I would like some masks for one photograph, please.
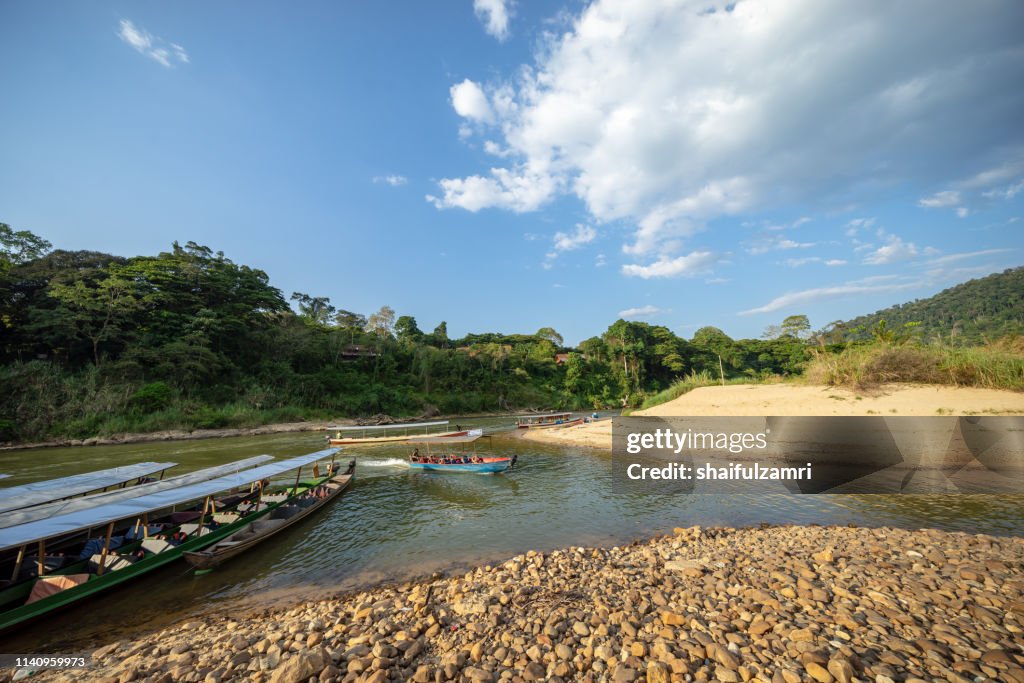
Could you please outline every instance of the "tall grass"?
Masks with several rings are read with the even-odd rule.
[[[837,354],[816,352],[804,371],[804,378],[811,383],[862,389],[867,389],[888,383],[921,383],[1024,391],[1024,355],[1004,345],[984,347],[956,348],[933,346],[896,345],[878,343],[866,346],[850,347]]]
[[[699,372],[692,372],[688,375],[678,380],[668,388],[645,398],[639,409],[647,409],[671,401],[692,390],[701,387],[718,385],[722,383],[720,379],[715,377],[707,370]],[[726,379],[725,384],[730,385],[756,383],[760,382],[759,378],[743,377],[739,378]]]

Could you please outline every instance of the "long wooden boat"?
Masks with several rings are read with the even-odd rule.
[[[410,469],[435,472],[458,473],[495,474],[507,471],[515,465],[518,456],[504,457],[482,456],[476,453],[456,452],[454,446],[461,444],[470,444],[482,437],[482,430],[475,430],[472,434],[460,437],[432,437],[409,440],[413,444],[425,446],[426,454],[420,454],[418,446],[409,458]]]
[[[329,444],[333,446],[341,445],[380,444],[404,442],[412,439],[424,437],[455,437],[468,435],[469,431],[458,427],[454,430],[444,429],[449,420],[428,422],[385,425],[328,427],[327,430],[336,432],[334,437],[328,437]]]
[[[0,530],[0,550],[20,547],[17,570],[23,560],[38,562],[38,576],[28,582],[28,596],[24,592],[26,581],[3,591],[4,599],[0,603],[0,633],[81,600],[95,595],[179,559],[184,552],[200,550],[229,536],[255,520],[269,514],[296,492],[320,485],[329,480],[332,472],[311,482],[300,482],[302,468],[335,455],[337,448],[276,462],[176,489],[161,491]],[[85,530],[105,527],[101,551],[75,566],[64,568],[53,574],[46,573],[43,562],[46,540]],[[212,500],[216,494],[261,482],[292,470],[298,470],[291,493],[272,500],[268,495],[242,515],[230,510],[217,512]],[[186,516],[199,523],[185,523],[166,530],[163,535],[169,538],[148,537],[148,516],[197,500],[204,501],[197,517],[190,513]],[[112,549],[111,540],[116,522],[135,519],[143,539]],[[26,557],[26,550],[39,544],[35,558]],[[238,501],[245,500],[246,496],[231,496]]]
[[[221,564],[306,518],[339,496],[349,485],[353,479],[356,462],[352,460],[344,473],[332,476],[312,489],[305,490],[301,495],[297,493],[282,503],[272,512],[262,518],[253,521],[244,528],[203,550],[183,552],[184,559],[196,569],[197,574],[209,572]]]
[[[584,423],[584,418],[580,418],[572,419],[571,412],[560,412],[541,415],[527,415],[516,417],[516,428],[523,429],[558,428],[571,426]]]

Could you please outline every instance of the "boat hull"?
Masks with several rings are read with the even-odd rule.
[[[579,418],[559,423],[543,424],[523,424],[517,425],[517,429],[537,429],[562,428],[579,425],[584,423],[584,418]]]
[[[330,438],[329,442],[331,446],[344,445],[374,444],[377,443],[396,443],[408,441],[412,439],[423,438],[422,434],[414,435],[403,435],[387,437],[376,437]],[[468,434],[468,430],[455,431],[428,435],[439,438],[465,436]]]
[[[496,458],[482,463],[448,464],[436,463],[410,462],[410,468],[416,470],[437,472],[491,474],[504,472],[514,464],[514,458]]]
[[[339,496],[349,485],[354,477],[350,472],[333,478],[327,482],[339,485],[328,497],[319,500],[314,504],[285,520],[280,524],[261,532],[246,534],[246,528],[253,528],[250,524],[241,530],[204,550],[185,552],[182,557],[197,570],[206,571],[212,570],[224,562],[242,553],[263,541],[294,525],[317,511]],[[252,525],[274,521],[265,517],[258,520],[253,520]],[[287,499],[282,505],[287,504]]]

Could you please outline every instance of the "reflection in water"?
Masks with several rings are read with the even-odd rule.
[[[490,447],[495,455],[519,455],[518,465],[506,475],[488,476],[412,472],[405,463],[408,448],[400,445],[345,449],[344,456],[358,455],[356,478],[350,489],[329,507],[207,575],[195,577],[181,561],[0,641],[0,650],[10,652],[53,652],[94,639],[110,640],[138,630],[157,628],[190,615],[225,609],[241,611],[304,600],[377,582],[500,560],[528,549],[548,550],[573,545],[611,544],[691,525],[821,524],[920,527],[1017,535],[1024,529],[1024,495],[930,496],[739,494],[674,495],[612,494],[611,455],[580,448],[544,446],[507,435],[495,437]],[[0,471],[17,475],[2,483],[10,485],[145,460],[168,460],[180,463],[174,474],[261,453],[284,457],[322,448],[323,434],[307,433],[217,440],[7,453],[0,455]],[[459,420],[474,426],[496,426],[503,420]]]

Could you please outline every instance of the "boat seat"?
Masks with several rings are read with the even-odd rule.
[[[107,555],[104,562],[102,563],[106,570],[112,571],[124,568],[129,566],[133,563],[126,558],[115,553]],[[89,567],[91,572],[96,573],[101,564],[102,554],[96,554],[91,557],[89,561]]]
[[[214,522],[215,521],[222,524],[229,524],[236,521],[241,517],[235,513],[217,513],[213,515]]]
[[[189,536],[193,536],[198,528],[198,524],[183,524],[179,526],[179,530]],[[205,526],[199,533],[200,536],[205,535],[211,532],[211,530]]]
[[[161,539],[149,539],[142,541],[141,548],[148,554],[158,554],[169,548],[174,547],[168,541]]]
[[[69,575],[64,575],[48,576],[40,578],[33,586],[32,590],[26,604],[30,604],[49,596],[85,583],[89,578],[89,574],[73,574]]]

